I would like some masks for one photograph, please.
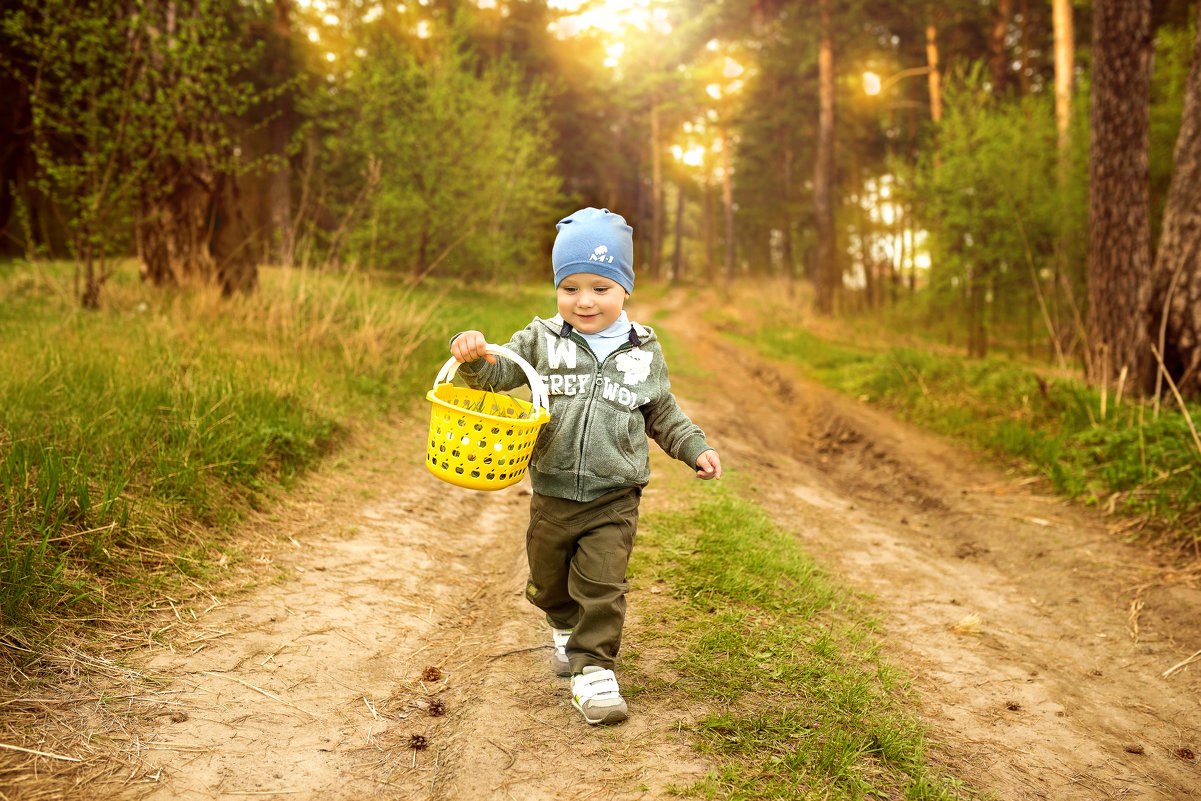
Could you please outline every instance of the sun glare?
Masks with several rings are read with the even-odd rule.
[[[621,39],[631,28],[666,36],[672,32],[672,27],[668,19],[668,12],[663,2],[655,3],[650,0],[604,0],[598,3],[587,0],[550,0],[549,7],[564,14],[561,19],[551,25],[550,30],[562,39],[568,39],[594,30],[610,43],[606,49],[605,67],[617,68],[625,51],[621,46]]]

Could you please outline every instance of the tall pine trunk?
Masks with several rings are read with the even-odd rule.
[[[1096,0],[1093,11],[1093,86],[1090,117],[1091,126],[1088,261],[1089,291],[1087,371],[1093,385],[1113,386],[1127,370],[1126,385],[1146,386],[1153,364],[1139,304],[1145,293],[1151,267],[1148,178],[1150,59],[1150,0]]]
[[[275,260],[281,265],[289,267],[293,265],[295,248],[291,196],[291,169],[288,150],[295,129],[295,118],[291,93],[284,93],[275,103],[275,114],[269,125],[269,144],[272,154],[280,160],[271,175],[269,201],[271,226],[274,231],[272,242]],[[274,0],[274,22],[275,46],[279,49],[274,65],[277,75],[281,77],[294,71],[291,32],[291,18],[292,0]]]
[[[1174,167],[1152,279],[1147,311],[1153,340],[1161,353],[1169,373],[1182,392],[1194,398],[1201,398],[1201,21],[1200,19],[1184,101],[1182,123],[1175,150]],[[1156,388],[1161,386],[1157,375]]]
[[[816,287],[816,308],[819,313],[830,314],[834,311],[836,293],[841,281],[841,274],[837,258],[834,208],[833,204],[835,104],[834,54],[831,27],[830,0],[819,0],[820,23],[819,66],[819,119],[813,194],[814,200],[817,244]]]
[[[1009,72],[1009,54],[1006,40],[1009,26],[1013,16],[1013,0],[998,0],[997,7],[989,37],[990,65],[992,92],[996,95],[1001,95],[1007,88]]]
[[[736,260],[735,215],[734,210],[731,147],[731,137],[728,126],[723,125],[721,129],[722,148],[721,152],[722,178],[722,198],[725,234],[724,245],[724,279],[727,285],[731,284],[736,276]]]
[[[937,41],[937,28],[931,20],[926,26],[926,51],[927,65],[929,69],[927,81],[930,97],[931,120],[936,126],[940,122],[942,114],[941,76],[939,70],[939,49]],[[926,17],[930,18],[930,12],[928,8]]]
[[[674,224],[673,267],[672,281],[678,283],[684,279],[684,264],[682,250],[683,227],[686,197],[685,193],[686,179],[681,178],[676,184],[677,198]]]
[[[1055,75],[1055,110],[1057,134],[1057,171],[1056,186],[1061,204],[1066,203],[1071,150],[1071,124],[1075,58],[1073,12],[1071,0],[1053,0],[1054,53]],[[1066,300],[1062,294],[1069,242],[1068,216],[1061,214],[1052,267],[1049,315],[1051,314],[1056,353],[1070,340],[1072,331],[1071,316],[1063,314],[1061,307]]]
[[[657,93],[652,93],[650,112],[650,150],[652,183],[651,188],[651,226],[650,237],[649,276],[656,281],[661,275],[664,229],[664,200],[660,110],[660,106]]]

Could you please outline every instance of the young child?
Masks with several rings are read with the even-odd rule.
[[[544,612],[553,632],[552,666],[558,675],[571,677],[572,704],[589,724],[622,722],[629,714],[612,669],[620,646],[626,608],[626,569],[634,542],[641,493],[650,476],[647,434],[671,456],[690,465],[701,479],[721,478],[721,461],[701,430],[683,413],[669,389],[668,371],[655,332],[629,320],[623,307],[634,286],[632,229],[621,216],[605,209],[585,208],[561,220],[551,255],[559,314],[549,319],[536,318],[507,343],[544,377],[550,401],[550,419],[537,438],[528,470],[533,490],[526,541],[529,570],[526,598]],[[453,338],[450,352],[463,363],[458,372],[473,387],[506,390],[525,383],[524,373],[512,361],[486,354],[484,334],[469,330]]]

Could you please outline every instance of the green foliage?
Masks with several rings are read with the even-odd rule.
[[[334,94],[318,95],[325,156],[351,181],[334,185],[339,211],[349,221],[345,261],[421,275],[431,272],[515,279],[539,260],[559,215],[559,186],[545,113],[545,92],[539,83],[523,86],[520,72],[505,59],[478,64],[458,38],[450,36],[431,42],[432,53],[419,53],[386,36],[371,38],[355,69]]]
[[[13,46],[12,57],[2,64],[27,85],[32,123],[31,144],[37,167],[32,185],[49,200],[67,233],[72,255],[85,274],[84,304],[94,306],[114,257],[130,252],[133,226],[139,212],[176,196],[178,174],[192,170],[210,180],[217,174],[236,175],[256,166],[240,154],[235,122],[262,98],[247,76],[259,50],[239,40],[247,11],[216,0],[197,0],[173,5],[170,15],[161,4],[139,2],[123,5],[92,3],[85,0],[49,0],[5,14],[0,29]]]
[[[1080,287],[1084,270],[1083,253],[1074,248],[1057,252],[1059,243],[1085,242],[1087,203],[1066,202],[1080,199],[1086,171],[1078,155],[1087,145],[1076,140],[1069,159],[1063,195],[1058,185],[1057,135],[1050,93],[1000,101],[986,90],[979,70],[950,77],[945,96],[945,116],[939,125],[933,151],[927,155],[911,198],[925,226],[932,232],[933,252],[926,303],[932,315],[957,325],[951,329],[974,328],[997,335],[992,329],[1020,329],[1040,316],[1039,295],[1052,314],[1065,304],[1057,299],[1065,287]],[[1066,312],[1055,313],[1057,329],[1071,326]],[[986,341],[974,349],[979,356],[986,352]],[[1036,325],[1045,333],[1041,318]]]
[[[681,793],[689,797],[743,799],[877,798],[952,799],[955,783],[924,765],[922,728],[906,709],[909,698],[903,677],[880,656],[872,625],[863,621],[866,611],[802,552],[794,535],[773,525],[760,509],[719,490],[718,497],[699,498],[682,512],[647,515],[632,569],[638,581],[648,573],[670,587],[671,605],[664,615],[665,637],[670,638],[677,676],[663,691],[683,694],[709,711],[696,725],[698,748],[715,759],[718,768]]]
[[[1149,160],[1153,231],[1152,242],[1158,242],[1163,212],[1174,166],[1175,146],[1180,129],[1185,91],[1196,35],[1195,14],[1194,21],[1187,27],[1163,27],[1156,33],[1150,114]]]
[[[1106,401],[1106,415],[1102,418],[1100,393],[1077,381],[1047,376],[1007,359],[968,360],[913,347],[890,348],[878,354],[848,345],[824,343],[809,333],[773,323],[756,333],[753,340],[764,353],[783,354],[810,367],[819,380],[862,400],[876,404],[936,432],[962,439],[989,452],[1018,461],[1066,496],[1126,514],[1166,540],[1191,546],[1201,529],[1201,458],[1185,418],[1173,408],[1163,408],[1157,417],[1150,402],[1127,401],[1118,407],[1112,394]],[[1188,408],[1193,421],[1201,420],[1201,408],[1194,404]]]

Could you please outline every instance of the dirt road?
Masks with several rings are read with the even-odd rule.
[[[546,630],[522,596],[525,573],[522,550],[527,488],[479,494],[443,485],[423,470],[424,424],[420,421],[381,434],[375,452],[312,481],[301,500],[260,523],[260,554],[289,576],[207,610],[179,641],[143,653],[144,668],[168,679],[150,721],[134,738],[139,768],[121,793],[160,799],[270,798],[291,799],[657,799],[708,768],[676,726],[691,714],[645,695],[631,698],[631,720],[614,728],[585,727],[567,701],[567,681],[549,674]],[[913,677],[936,760],[957,777],[999,799],[1201,799],[1201,707],[1201,661],[1163,674],[1201,647],[1201,596],[1196,577],[1166,573],[1147,550],[1114,542],[1103,517],[1064,505],[957,449],[803,380],[790,367],[765,361],[701,329],[680,313],[663,321],[708,375],[678,371],[674,390],[766,510],[845,583],[875,596],[892,660]],[[651,588],[634,585],[626,643],[639,647],[639,610]],[[652,511],[671,499],[652,483],[643,510]],[[637,669],[654,672],[659,654],[640,649]]]

